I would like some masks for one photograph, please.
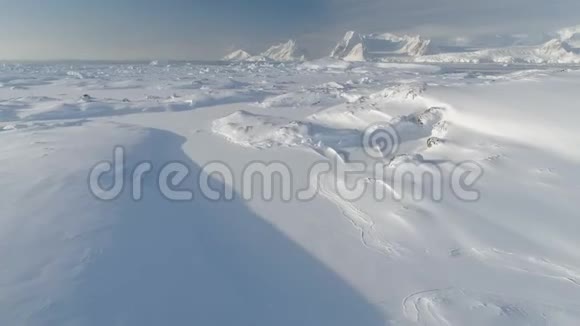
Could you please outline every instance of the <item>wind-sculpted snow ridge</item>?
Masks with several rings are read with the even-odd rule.
[[[341,59],[348,61],[356,61],[377,60],[382,58],[395,57],[415,57],[424,55],[429,52],[431,41],[423,39],[419,36],[410,36],[406,35],[400,36],[388,33],[380,34],[361,34],[353,31],[349,31],[334,49],[330,55],[332,58]]]

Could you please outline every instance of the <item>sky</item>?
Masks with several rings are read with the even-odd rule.
[[[112,60],[186,59],[209,60],[220,58],[228,52],[241,48],[254,53],[259,53],[272,44],[294,39],[314,56],[324,56],[346,31],[416,33],[432,37],[467,37],[483,34],[512,33],[541,33],[580,23],[580,1],[576,0],[317,0],[0,0],[0,60],[57,60],[61,59]]]

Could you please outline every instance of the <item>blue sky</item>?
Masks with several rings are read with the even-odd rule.
[[[364,32],[413,32],[436,36],[462,36],[485,33],[548,31],[569,25],[580,24],[580,1],[570,0],[325,0],[0,0],[0,59],[149,59],[153,58],[204,59],[219,58],[227,51],[242,48],[256,52],[274,42],[295,38],[314,55],[324,55],[346,30],[354,29]]]

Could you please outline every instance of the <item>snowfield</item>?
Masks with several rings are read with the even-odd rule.
[[[455,61],[426,54],[430,44],[421,38],[351,34],[334,50],[334,57],[305,62],[294,41],[272,48],[265,54],[285,63],[247,61],[252,55],[239,50],[228,58],[239,62],[208,64],[179,62],[153,65],[141,63],[0,64],[0,199],[0,325],[393,325],[580,325],[580,170],[580,71],[572,64],[580,61],[522,60],[535,65],[472,64],[445,64],[441,61],[482,62],[477,54]],[[90,175],[97,164],[113,161],[115,148],[123,147],[124,186],[114,200],[102,201],[91,192]],[[289,179],[275,179],[271,201],[259,194],[266,188],[258,181],[249,185],[244,177],[248,167],[257,162],[282,164],[290,171]],[[171,183],[170,190],[190,190],[192,199],[177,201],[166,198],[159,176],[167,165],[176,162],[190,170],[184,181]],[[567,45],[555,40],[541,49],[527,48],[516,53],[526,58],[573,57]],[[377,54],[385,43],[403,56],[438,64],[393,63],[363,59]],[[322,174],[313,180],[312,167],[325,164],[339,170],[361,164],[366,168],[355,174]],[[205,178],[216,193],[233,193],[233,200],[207,198],[198,182]],[[440,189],[435,179],[416,178],[403,185],[391,181],[404,174],[440,176]],[[143,161],[152,166],[137,189],[132,173]],[[207,172],[206,168],[217,163],[227,167],[232,177]],[[368,141],[377,131],[390,132],[391,143]],[[344,190],[363,185],[365,191],[349,199]],[[115,178],[108,173],[100,180],[102,188],[114,185]],[[297,193],[311,184],[316,186],[306,199]],[[563,39],[574,40],[574,29],[560,31]],[[283,181],[292,183],[290,198],[285,198]],[[505,53],[489,50],[484,55],[496,57]],[[142,191],[140,200],[134,200],[135,189]],[[377,176],[377,165],[384,175]]]

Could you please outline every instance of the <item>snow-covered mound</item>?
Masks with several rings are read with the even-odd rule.
[[[306,53],[303,49],[299,48],[294,40],[290,40],[287,42],[272,46],[267,50],[260,55],[262,57],[272,61],[281,62],[302,61],[306,60]]]
[[[245,147],[260,148],[268,148],[277,146],[294,147],[309,141],[303,136],[308,134],[308,125],[298,122],[293,122],[283,118],[255,114],[245,111],[237,111],[230,115],[214,121],[212,129],[214,133],[223,137],[234,143]]]
[[[252,55],[245,51],[240,49],[240,50],[235,51],[227,55],[222,59],[225,61],[245,61],[251,58],[253,56]]]
[[[378,59],[386,57],[412,57],[419,56],[429,53],[431,41],[424,39],[419,36],[410,36],[406,35],[400,36],[388,33],[380,34],[361,34],[350,30],[337,45],[331,53],[331,57],[353,61],[363,61],[369,59]]]

